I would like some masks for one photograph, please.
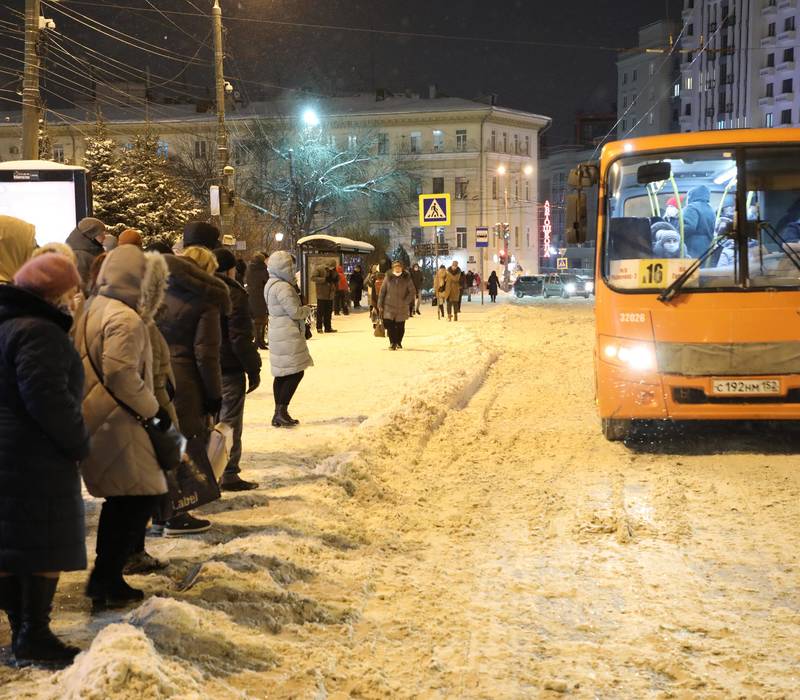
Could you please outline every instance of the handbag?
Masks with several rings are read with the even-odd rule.
[[[306,340],[310,339],[313,337],[311,321],[308,317],[305,322],[305,336]]]
[[[384,338],[386,335],[385,327],[382,320],[378,319],[374,329],[374,336]]]
[[[87,332],[89,311],[88,306],[84,312],[84,345],[89,362],[96,377],[107,393],[118,405],[138,422],[148,435],[152,444],[156,458],[163,471],[168,472],[179,467],[187,446],[187,440],[172,423],[165,429],[163,422],[154,418],[148,419],[144,418],[122,401],[104,384],[102,375],[92,357],[89,349]]]
[[[223,422],[218,422],[211,430],[207,447],[207,455],[212,468],[215,479],[220,480],[230,458],[230,450],[233,440],[233,427]]]
[[[208,456],[207,444],[202,437],[189,439],[186,450],[186,457],[176,469],[166,474],[168,483],[173,515],[184,513],[217,500],[221,497],[220,489]]]

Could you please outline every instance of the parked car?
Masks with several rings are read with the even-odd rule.
[[[593,290],[593,284],[589,281],[573,273],[553,273],[546,276],[542,290],[542,294],[545,299],[551,296],[560,296],[563,298],[569,298],[575,296],[582,296],[587,299]]]
[[[533,275],[529,276],[520,276],[515,282],[513,290],[517,298],[522,298],[525,296],[537,296],[541,294],[543,288],[544,276],[540,275]]]

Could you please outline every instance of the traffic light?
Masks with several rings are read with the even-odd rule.
[[[508,223],[503,223],[502,225],[502,229],[503,237],[508,240],[510,233],[510,224]]]
[[[504,265],[506,260],[507,252],[503,249],[501,249],[498,253],[498,259],[500,263]]]

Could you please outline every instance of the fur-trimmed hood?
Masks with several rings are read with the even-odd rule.
[[[230,313],[231,305],[229,293],[226,284],[216,277],[205,272],[195,263],[187,258],[171,255],[165,255],[164,258],[167,264],[169,273],[168,287],[178,287],[184,290],[208,303],[219,307],[221,314],[226,315]]]
[[[145,272],[140,291],[139,306],[140,315],[147,321],[153,320],[163,303],[169,275],[169,269],[163,255],[155,252],[145,253],[146,265]]]

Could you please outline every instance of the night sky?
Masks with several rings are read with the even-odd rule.
[[[674,19],[679,16],[681,0],[563,0],[559,2],[524,0],[220,0],[226,19],[228,60],[225,74],[247,95],[292,94],[287,88],[304,88],[316,93],[344,93],[381,87],[397,93],[407,89],[426,94],[428,85],[435,82],[444,94],[468,98],[496,92],[502,105],[553,116],[555,122],[547,141],[552,144],[569,140],[576,111],[612,112],[616,93],[615,49],[635,46],[638,27],[659,19],[669,11]],[[181,72],[185,63],[144,53],[94,31],[43,3],[45,16],[56,18],[61,35],[55,38],[73,54],[82,50],[70,42],[73,38],[138,70],[149,67],[154,76],[174,77],[189,84],[187,90],[195,96],[211,83],[210,58],[210,21],[198,16],[167,15],[172,24],[155,9],[192,13],[209,11],[213,0],[62,0],[62,6],[182,56],[195,57],[200,64]],[[480,41],[388,35],[239,21],[247,17],[284,22],[342,26],[495,40]],[[50,52],[50,67],[63,82],[50,84],[51,90],[74,98],[82,78],[65,67],[70,65],[57,50]],[[3,67],[18,69],[22,42],[2,24]],[[0,20],[20,24],[12,10],[23,10],[24,0],[5,0],[0,11]],[[496,40],[570,44],[566,47],[520,45]],[[0,85],[7,88],[13,77],[3,73]],[[60,99],[52,94],[47,99],[55,105]],[[139,8],[131,11],[114,6]]]

